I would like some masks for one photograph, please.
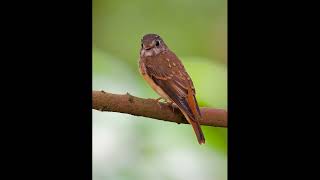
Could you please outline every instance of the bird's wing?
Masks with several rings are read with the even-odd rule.
[[[168,96],[175,104],[189,116],[191,120],[196,120],[201,116],[199,108],[195,96],[195,92],[192,81],[190,77],[185,70],[185,69],[180,60],[172,53],[167,54],[163,55],[162,54],[152,58],[146,64],[146,72],[152,79]]]

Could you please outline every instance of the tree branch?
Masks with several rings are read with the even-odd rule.
[[[189,124],[180,111],[176,106],[173,107],[165,103],[160,103],[160,105],[153,99],[146,99],[140,98],[133,96],[128,93],[123,95],[113,94],[102,91],[92,91],[93,103],[93,109],[101,111],[119,112],[133,115],[138,116],[142,116],[161,120],[185,124]],[[212,108],[202,107],[200,110],[202,115],[202,119],[200,122],[201,125],[221,127],[227,127],[227,111],[220,109],[216,109]]]

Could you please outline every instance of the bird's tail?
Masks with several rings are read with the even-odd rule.
[[[192,126],[195,133],[197,137],[197,139],[200,145],[201,144],[205,144],[205,140],[204,135],[201,128],[200,123],[198,121],[190,120],[192,119],[188,120],[189,122]]]

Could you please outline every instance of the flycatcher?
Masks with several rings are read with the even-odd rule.
[[[200,118],[201,120],[201,115],[197,101],[195,96],[196,92],[192,81],[190,77],[186,71],[182,63],[179,59],[168,47],[159,35],[155,34],[148,34],[142,37],[141,43],[139,67],[139,71],[147,82],[152,88],[155,91],[162,97],[155,101],[162,99],[171,104],[175,103],[187,120],[192,126],[197,137],[199,144],[205,144],[205,139],[199,123]]]

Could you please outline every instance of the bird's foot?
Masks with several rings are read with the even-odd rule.
[[[164,98],[160,97],[156,99],[155,100],[159,106],[160,108],[161,110],[162,108],[160,100],[162,100],[160,99],[164,100]]]
[[[162,99],[164,100],[164,98],[160,97],[154,100],[158,102]]]
[[[162,100],[169,106],[171,106],[173,112],[174,112],[174,108],[175,108],[173,104],[175,103],[170,101],[169,101],[161,97],[160,97],[156,99],[155,100],[159,106],[160,108],[161,109],[162,109],[162,105],[160,101],[161,100]]]
[[[173,112],[174,112],[174,108],[173,104],[175,103],[172,102],[167,102],[168,106],[171,106]]]

